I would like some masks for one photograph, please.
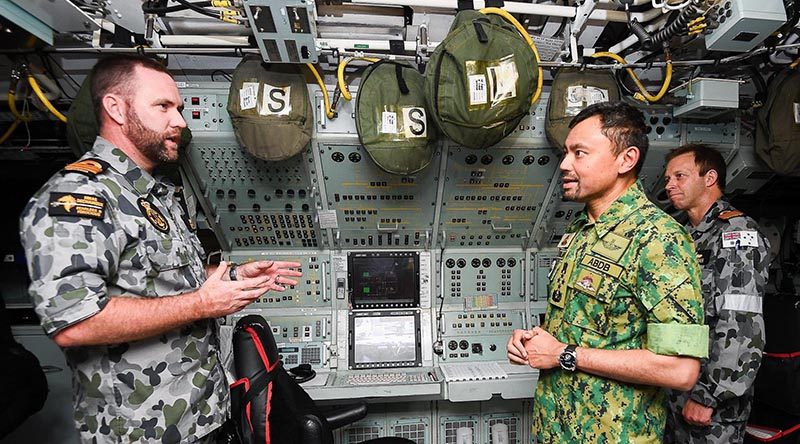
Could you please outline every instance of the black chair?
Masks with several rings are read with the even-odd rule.
[[[363,419],[367,414],[367,406],[364,402],[327,411],[320,410],[305,391],[283,367],[271,329],[265,319],[258,315],[249,315],[240,319],[235,326],[233,338],[234,368],[237,380],[231,387],[232,416],[238,425],[242,441],[249,444],[264,444],[270,436],[270,442],[276,444],[333,444],[333,430]],[[392,437],[365,440],[364,444],[414,444],[410,440]]]

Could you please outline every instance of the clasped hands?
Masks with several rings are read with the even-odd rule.
[[[558,357],[567,345],[557,340],[549,333],[539,327],[534,327],[532,330],[526,330],[518,329],[513,332],[507,344],[507,356],[512,363],[525,365],[526,364],[534,368],[541,369],[548,369],[560,366]]]

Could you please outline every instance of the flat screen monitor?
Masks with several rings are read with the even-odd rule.
[[[348,256],[348,286],[352,307],[356,309],[369,308],[419,308],[420,274],[418,252],[350,252]]]
[[[421,366],[421,339],[419,310],[393,310],[391,311],[373,311],[351,312],[349,322],[349,360],[351,369],[391,368],[412,367]]]

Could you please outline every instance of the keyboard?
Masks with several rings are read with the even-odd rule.
[[[401,384],[428,383],[437,381],[427,372],[382,372],[378,373],[372,372],[349,373],[344,382],[348,385],[378,385]]]

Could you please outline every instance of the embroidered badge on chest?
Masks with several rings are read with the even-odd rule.
[[[604,278],[600,275],[587,270],[581,270],[578,275],[574,284],[573,287],[578,290],[593,296],[596,296],[601,283]]]
[[[612,260],[614,262],[619,262],[619,261],[627,249],[630,243],[630,240],[614,233],[610,232],[604,236],[592,246],[591,251]]]
[[[168,233],[170,228],[167,220],[157,207],[156,207],[150,202],[144,198],[139,198],[137,201],[138,206],[147,220],[151,222],[156,229],[164,233]]]

